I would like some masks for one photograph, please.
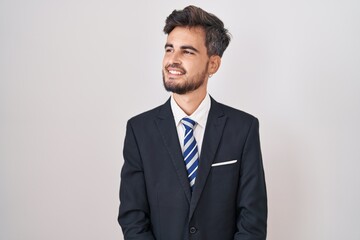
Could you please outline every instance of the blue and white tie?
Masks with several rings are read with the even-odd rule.
[[[191,190],[193,190],[193,187],[195,183],[199,161],[199,156],[197,144],[196,140],[195,140],[193,132],[196,122],[189,118],[183,118],[181,121],[185,128],[184,146],[183,151],[183,155],[186,167],[188,173],[188,177],[190,184]]]

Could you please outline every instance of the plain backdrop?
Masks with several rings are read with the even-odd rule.
[[[0,240],[79,240],[122,239],[121,230],[117,223],[119,174],[123,162],[122,151],[126,122],[130,117],[164,103],[170,95],[162,87],[161,64],[166,36],[162,32],[165,19],[174,9],[181,9],[190,4],[197,5],[221,18],[232,35],[232,40],[223,58],[221,69],[210,81],[209,93],[218,101],[246,111],[258,117],[260,121],[260,129],[269,200],[268,240],[360,240],[360,177],[359,173],[360,163],[360,2],[356,0],[318,0],[196,1],[48,0],[0,0]]]

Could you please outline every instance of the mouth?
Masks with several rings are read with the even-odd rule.
[[[184,75],[185,75],[186,71],[185,73],[185,70],[177,68],[172,68],[168,67],[170,68],[166,68],[167,72],[170,77],[178,77]]]
[[[181,75],[182,73],[182,72],[174,70],[168,70],[169,73],[173,75]]]

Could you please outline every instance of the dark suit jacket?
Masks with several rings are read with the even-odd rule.
[[[258,130],[258,119],[248,114],[221,104],[211,99],[211,106],[205,131],[197,177],[193,192],[191,193],[188,179],[175,124],[169,100],[163,105],[152,110],[141,114],[128,121],[124,147],[124,163],[121,174],[119,222],[122,228],[126,240],[130,239],[143,240],[153,239],[160,240],[229,240],[233,239],[246,240],[266,240],[267,210],[267,198]],[[237,160],[234,164],[213,166],[213,164],[230,161]]]

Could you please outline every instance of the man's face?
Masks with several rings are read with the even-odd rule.
[[[201,87],[206,87],[208,76],[208,72],[209,58],[207,54],[207,50],[205,44],[205,33],[203,29],[199,27],[194,27],[190,28],[184,27],[176,27],[169,33],[165,47],[165,54],[163,60],[163,70],[162,68],[164,86],[166,90],[179,94],[185,94],[193,91]]]

